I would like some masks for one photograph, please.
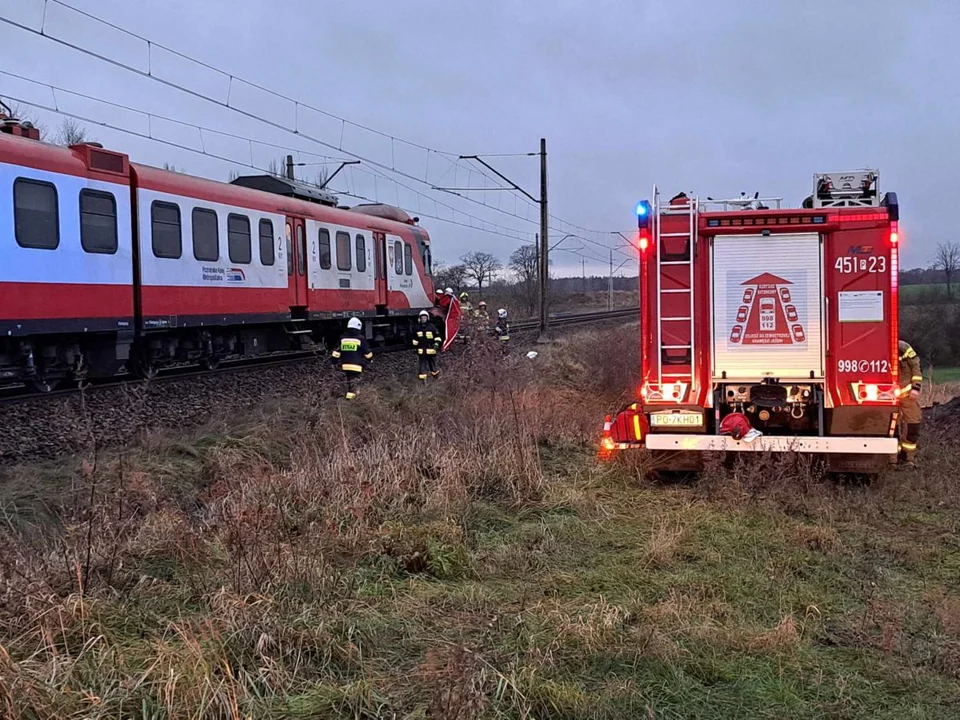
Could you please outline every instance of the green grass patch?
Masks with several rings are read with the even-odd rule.
[[[925,380],[934,383],[951,383],[960,382],[960,367],[935,367],[928,371]]]

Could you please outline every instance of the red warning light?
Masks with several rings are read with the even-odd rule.
[[[638,246],[641,252],[646,251],[649,246],[649,240],[646,234],[640,234],[638,241]]]
[[[890,229],[890,237],[889,235],[891,245],[895,245],[899,242],[898,222],[894,221],[895,222],[891,222]]]

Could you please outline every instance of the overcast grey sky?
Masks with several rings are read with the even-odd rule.
[[[463,154],[534,152],[542,135],[548,139],[551,213],[598,232],[588,239],[615,245],[611,231],[633,227],[633,206],[657,183],[665,194],[683,190],[729,198],[743,191],[782,196],[794,207],[809,193],[813,172],[879,167],[882,187],[900,194],[906,267],[928,264],[937,242],[953,240],[947,215],[959,182],[954,159],[960,144],[960,54],[955,52],[960,6],[955,0],[846,2],[731,0],[672,2],[594,0],[445,2],[373,0],[351,3],[298,0],[63,0],[131,31],[228,72],[344,118],[429,147]],[[9,25],[0,23],[0,69],[191,123],[318,154],[343,155]],[[360,167],[343,172],[340,187],[408,207],[432,197],[531,237],[537,226],[404,180],[423,194],[412,194]],[[347,129],[344,149],[382,159],[411,175],[444,185],[480,184],[483,178],[423,153],[398,151],[387,140]],[[132,39],[77,17],[53,2],[46,4],[46,32],[126,63],[145,63],[145,48]],[[146,163],[171,162],[195,174],[225,179],[230,169],[248,169],[100,127],[90,129],[95,138]],[[519,241],[423,217],[439,257],[450,261],[469,249],[484,249],[506,258]],[[154,73],[205,94],[224,97],[226,79],[154,50],[150,58]],[[235,86],[230,103],[286,125],[292,116],[286,104]],[[125,127],[144,128],[145,118],[59,94],[57,105]],[[490,159],[535,195],[539,189],[536,157]],[[44,19],[44,0],[17,0],[0,6],[0,16],[37,28]],[[0,93],[50,103],[50,90],[0,76]],[[536,210],[507,194],[475,193],[470,197],[534,219]],[[206,137],[206,151],[249,162],[250,150],[246,143]],[[151,133],[196,146],[197,130],[151,121]],[[317,120],[311,133],[335,145],[342,142],[335,122]],[[557,254],[557,270],[580,271],[578,257]],[[567,244],[607,258],[605,249],[569,238]],[[255,165],[283,153],[257,146]],[[590,261],[586,272],[606,273],[606,263]]]

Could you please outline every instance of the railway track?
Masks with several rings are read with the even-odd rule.
[[[48,398],[61,398],[73,396],[82,392],[87,393],[203,377],[212,377],[255,368],[270,368],[318,359],[326,359],[327,355],[321,351],[310,350],[275,354],[268,357],[236,359],[222,361],[217,370],[205,370],[194,364],[187,364],[160,371],[154,378],[147,380],[130,375],[123,375],[92,382],[71,383],[48,392],[38,392],[23,386],[13,386],[0,392],[0,406],[9,405]],[[393,346],[377,349],[374,354],[381,355],[405,350],[406,346]]]
[[[195,364],[183,365],[163,370],[154,378],[148,381],[129,375],[117,376],[92,382],[70,383],[46,393],[40,393],[23,386],[0,389],[0,406],[15,404],[42,398],[65,398],[82,392],[89,393],[153,383],[160,383],[197,377],[209,377],[254,368],[268,368],[326,357],[321,352],[312,350],[277,354],[267,357],[223,361],[216,371],[199,369]],[[636,317],[640,308],[626,308],[615,310],[552,316],[549,322],[550,327],[563,327]],[[534,319],[511,323],[511,330],[519,334],[539,329],[539,320]],[[380,355],[404,350],[407,346],[391,346],[375,350],[375,354]]]
[[[619,319],[633,319],[639,317],[639,306],[608,311],[557,315],[549,317],[549,327],[563,327],[580,324],[590,324]],[[539,329],[539,320],[527,320],[511,323],[511,332],[524,332]]]

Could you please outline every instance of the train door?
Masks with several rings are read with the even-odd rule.
[[[379,306],[386,306],[388,302],[387,243],[386,234],[379,232],[373,232],[375,255],[375,304]]]
[[[286,241],[288,278],[290,283],[290,294],[291,306],[307,307],[308,302],[307,246],[305,235],[305,221],[300,218],[288,218],[286,225]]]

